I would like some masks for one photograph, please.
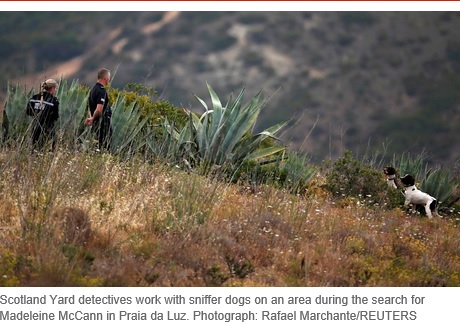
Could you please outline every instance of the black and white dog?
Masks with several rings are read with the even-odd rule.
[[[390,188],[394,188],[397,189],[398,187],[397,183],[396,182],[396,169],[390,166],[388,166],[383,169],[383,171],[387,178],[387,183]]]
[[[426,193],[416,188],[415,183],[415,178],[407,173],[405,176],[400,178],[401,181],[405,188],[404,189],[403,193],[405,197],[405,201],[404,206],[407,208],[409,204],[418,205],[423,205],[425,209],[427,216],[431,219],[433,214],[437,215],[436,214],[437,200],[433,197]]]

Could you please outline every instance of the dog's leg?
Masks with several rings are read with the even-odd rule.
[[[406,199],[404,203],[404,210],[407,214],[409,212],[410,204],[410,200],[408,200]]]
[[[435,199],[430,203],[429,207],[432,212],[433,215],[437,217],[442,217],[439,214],[437,209],[438,205],[437,200]]]
[[[407,209],[409,206],[410,202],[411,201],[406,199],[404,203],[404,207]]]
[[[431,202],[427,203],[425,206],[425,210],[427,215],[429,219],[432,219],[433,218],[430,206]]]

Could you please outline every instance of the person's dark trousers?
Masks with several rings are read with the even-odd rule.
[[[32,145],[34,150],[38,150],[40,151],[44,149],[46,144],[50,141],[52,141],[52,148],[50,148],[54,151],[56,147],[56,141],[55,130],[54,126],[48,129],[42,125],[38,122],[35,122],[35,124],[32,131]]]
[[[111,125],[111,116],[112,114],[110,109],[107,109],[103,114],[94,129],[97,135],[99,148],[101,150],[109,150],[110,148],[110,144],[113,132]]]

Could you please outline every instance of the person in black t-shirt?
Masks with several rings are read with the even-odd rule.
[[[59,117],[59,102],[55,95],[57,90],[58,84],[54,79],[49,79],[43,82],[41,92],[32,96],[27,105],[27,110],[26,108],[27,115],[34,117],[31,139],[32,143],[34,149],[43,149],[46,142],[52,139],[52,149],[54,150],[56,145],[55,124]]]
[[[102,68],[98,71],[97,78],[97,82],[90,91],[89,98],[89,108],[91,116],[85,120],[85,125],[92,126],[92,130],[97,134],[98,139],[99,149],[109,149],[112,134],[111,119],[112,112],[110,107],[108,95],[105,87],[109,84],[111,75],[110,69]]]

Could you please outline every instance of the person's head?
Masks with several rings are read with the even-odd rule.
[[[42,91],[45,91],[50,93],[54,95],[56,93],[58,85],[57,81],[56,81],[53,79],[49,79],[42,83]]]
[[[98,81],[98,82],[104,85],[105,86],[109,84],[111,75],[111,71],[105,68],[100,68],[97,75]]]

